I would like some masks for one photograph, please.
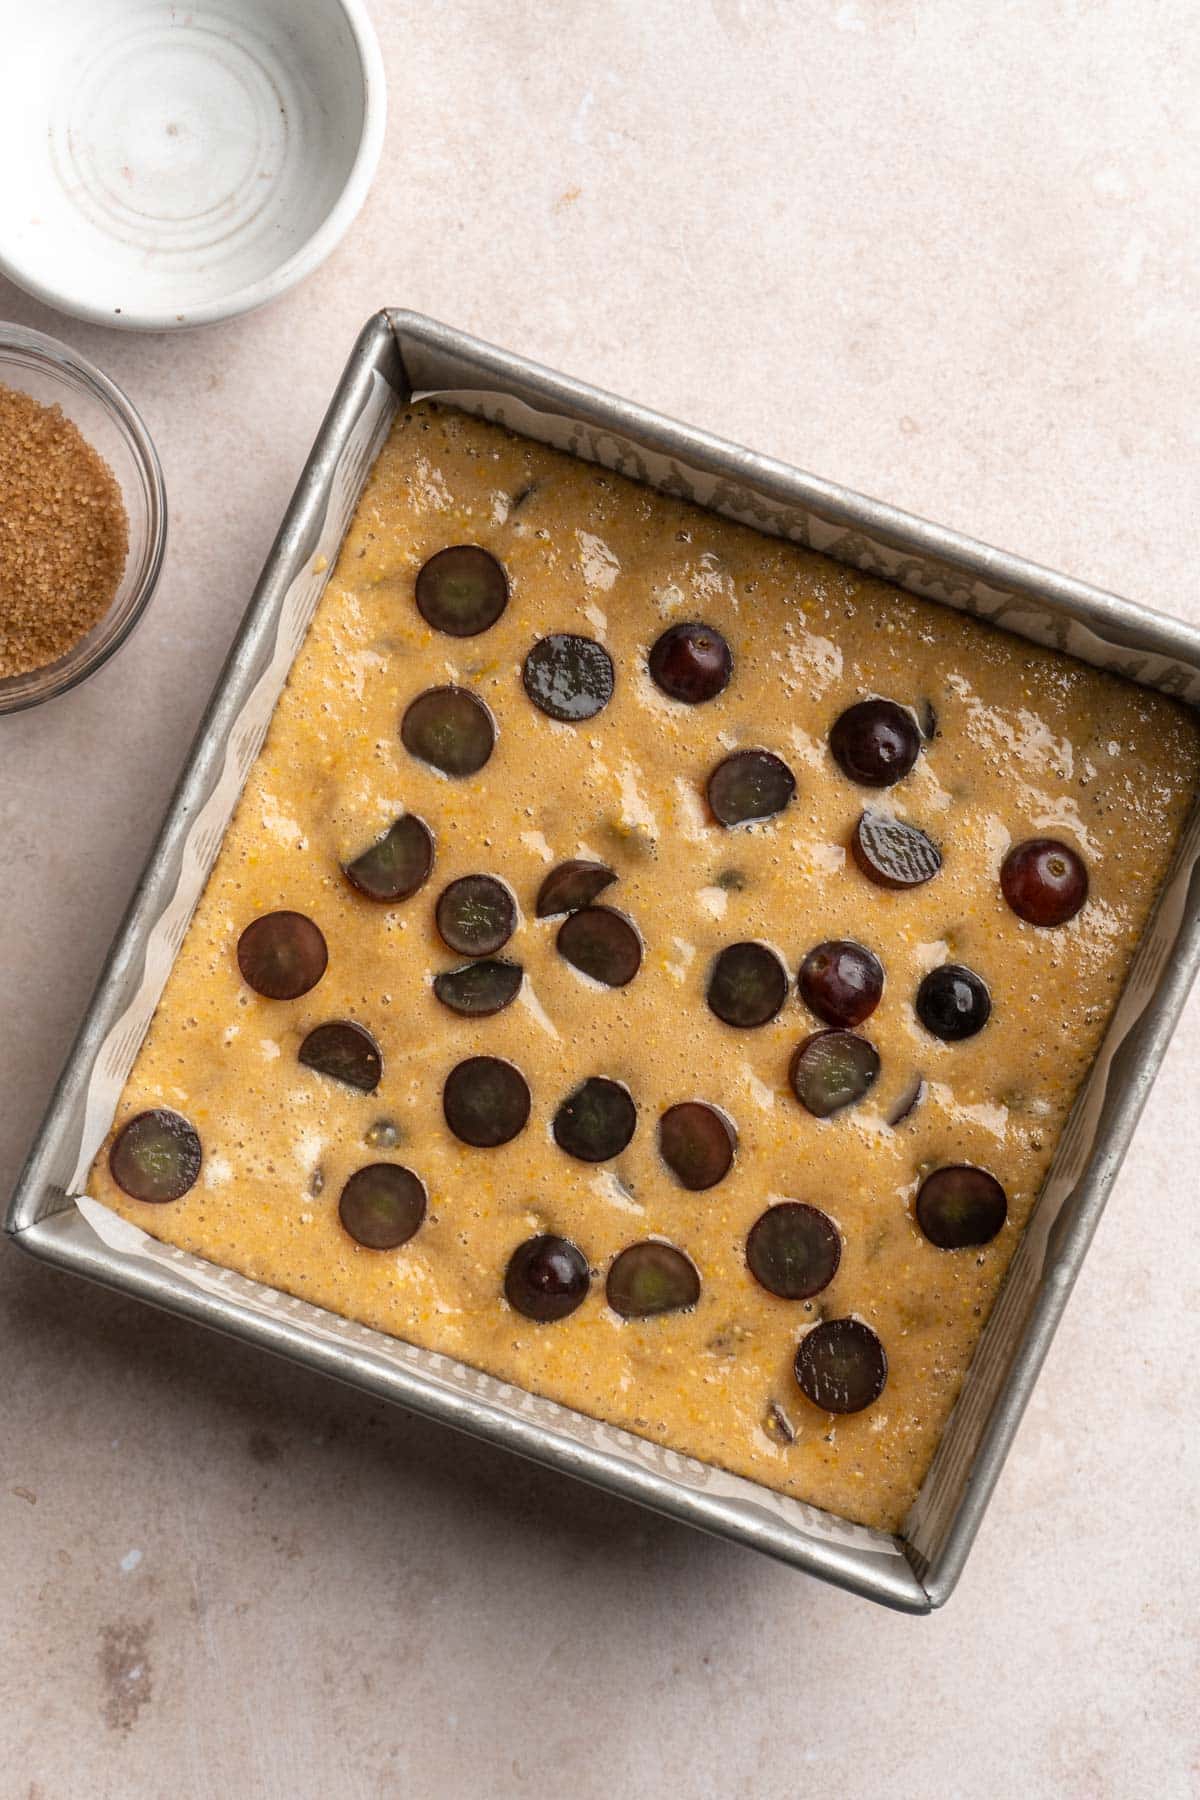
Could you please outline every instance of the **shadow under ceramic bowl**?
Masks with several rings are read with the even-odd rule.
[[[119,484],[128,517],[129,542],[124,569],[113,600],[100,620],[59,659],[45,666],[0,680],[0,714],[16,712],[38,704],[79,684],[105,663],[124,642],[145,611],[157,583],[165,550],[167,518],[166,494],[159,459],[141,418],[123,392],[93,365],[61,342],[31,329],[0,322],[0,385],[26,392],[43,405],[58,405],[108,465]]]

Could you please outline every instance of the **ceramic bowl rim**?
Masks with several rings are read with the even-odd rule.
[[[273,300],[307,277],[332,253],[363,206],[380,159],[386,124],[386,79],[381,50],[363,0],[327,0],[341,11],[350,29],[361,76],[362,122],[354,160],[338,197],[315,231],[266,276],[183,310],[102,307],[63,283],[52,281],[0,246],[0,273],[32,297],[62,313],[95,324],[128,331],[171,331],[208,325],[255,310]]]

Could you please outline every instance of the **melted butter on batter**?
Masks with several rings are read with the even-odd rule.
[[[426,405],[401,417],[372,475],[120,1104],[115,1126],[147,1107],[172,1105],[193,1121],[205,1145],[206,1175],[176,1204],[140,1205],[117,1190],[101,1152],[88,1191],[163,1240],[700,1458],[875,1526],[897,1528],[915,1496],[1148,914],[1198,777],[1196,723],[1174,703],[839,566],[477,422]],[[863,1029],[880,1051],[883,1073],[867,1104],[822,1123],[802,1112],[786,1083],[790,1052],[816,1024],[792,992],[776,1020],[754,1032],[722,1026],[703,1000],[708,966],[723,944],[758,937],[777,946],[793,976],[807,949],[831,936],[860,939],[884,961],[885,996]],[[432,997],[431,973],[455,965],[432,925],[435,897],[452,878],[481,870],[504,878],[519,897],[523,918],[505,952],[527,970],[521,1000],[489,1019],[458,1019]],[[548,865],[578,854],[609,861],[621,877],[602,897],[634,918],[647,947],[641,972],[626,989],[600,989],[555,954],[556,920],[536,920],[533,902]],[[833,1216],[846,1240],[836,1279],[814,1302],[790,1304],[760,1290],[744,1266],[745,1234],[765,1206],[783,1197],[810,1201]],[[838,774],[825,743],[842,708],[873,693],[936,709],[938,730],[907,782],[871,798]],[[874,1408],[833,1422],[802,1398],[790,1370],[799,1334],[820,1316],[866,1318],[887,1347],[890,1381]],[[483,638],[455,643],[429,630],[411,600],[415,571],[438,549],[478,541],[504,562],[513,587],[507,611]],[[613,702],[583,729],[552,723],[529,707],[519,671],[534,638],[564,629],[603,634],[618,671]],[[495,754],[478,777],[451,782],[404,753],[397,726],[409,700],[452,677],[486,698],[499,726]],[[998,894],[997,869],[1009,842],[1060,829],[1088,856],[1092,899],[1070,926],[1046,933],[1017,921]],[[921,1170],[959,1159],[983,1164],[1008,1190],[1009,1224],[986,1248],[946,1254],[924,1241],[910,1214]],[[440,1087],[456,1061],[483,1052],[516,1061],[534,1094],[530,1125],[501,1150],[469,1150],[444,1127]],[[269,1002],[242,987],[233,950],[252,918],[287,907],[316,919],[330,946],[326,977],[298,1002]],[[384,1155],[416,1169],[430,1192],[426,1223],[398,1252],[362,1250],[339,1227],[337,1197],[353,1170]],[[565,1322],[538,1326],[502,1301],[503,1270],[516,1243],[543,1229],[577,1241],[596,1271],[589,1299]],[[619,1249],[642,1236],[664,1236],[693,1257],[704,1285],[693,1312],[624,1322],[604,1304],[604,1272]],[[703,806],[706,775],[731,747],[774,748],[795,770],[799,792],[788,812],[754,829],[720,830]],[[690,710],[664,699],[644,674],[649,645],[666,624],[691,617],[722,630],[734,653],[735,677],[721,698]],[[933,832],[946,857],[938,878],[906,894],[871,887],[844,851],[867,798]],[[734,1169],[716,1189],[684,1192],[657,1158],[655,1122],[668,1105],[694,1097],[724,1106],[739,1132]],[[338,870],[406,809],[422,815],[437,839],[433,879],[405,904],[376,906],[353,893]],[[564,1095],[591,1073],[627,1083],[640,1119],[629,1149],[600,1170],[556,1149],[548,1125]],[[969,964],[989,982],[995,1010],[977,1039],[943,1045],[921,1031],[911,1005],[921,974],[947,957]],[[366,1097],[299,1066],[296,1051],[309,1028],[338,1016],[367,1024],[384,1052],[381,1088]],[[921,1073],[927,1097],[897,1130],[884,1122]],[[381,1152],[368,1136],[383,1119],[396,1140]]]

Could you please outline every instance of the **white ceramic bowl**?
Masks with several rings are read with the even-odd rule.
[[[311,272],[334,248],[363,203],[380,155],[386,111],[383,59],[361,0],[85,0],[28,0],[4,11],[5,100],[0,112],[0,209],[0,271],[44,302],[94,323],[157,330],[209,323],[263,305]]]

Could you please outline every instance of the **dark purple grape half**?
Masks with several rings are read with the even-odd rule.
[[[731,1123],[719,1109],[703,1102],[694,1101],[675,1104],[663,1114],[659,1123],[658,1141],[661,1158],[683,1186],[691,1191],[701,1191],[713,1187],[723,1179],[731,1167],[736,1148],[736,1133]]]
[[[588,906],[570,914],[559,928],[556,939],[559,954],[581,972],[610,987],[621,987],[628,984],[638,972],[642,957],[641,939],[633,926],[623,915],[603,906]]]
[[[715,1015],[729,1025],[742,1029],[762,1026],[775,1017],[783,1004],[788,988],[787,972],[777,954],[766,945],[750,941],[727,946],[713,960],[706,993],[707,1003]]]
[[[283,910],[262,915],[245,928],[238,940],[237,959],[242,978],[254,991],[270,999],[289,1000],[300,997],[318,984],[326,970],[328,958],[326,941],[319,927],[310,919],[298,912]]]
[[[373,1092],[378,1086],[382,1073],[382,1059],[379,1046],[365,1028],[351,1021],[335,1020],[317,1026],[307,1034],[299,1049],[299,1061],[306,1067],[365,1093]]]
[[[854,859],[861,872],[876,885],[893,890],[913,888],[931,880],[942,867],[941,853],[931,839],[920,829],[894,817],[865,810],[859,819],[851,840],[851,848]]]
[[[927,1239],[940,1249],[950,1250],[978,1246],[990,1242],[1004,1226],[1007,1216],[1007,1197],[1001,1183],[987,1171],[969,1164],[953,1164],[936,1169],[924,1179],[918,1192],[915,1208],[917,1222]]]
[[[166,1203],[180,1199],[195,1183],[201,1170],[202,1150],[199,1135],[187,1119],[168,1109],[152,1109],[136,1115],[119,1131],[109,1151],[109,1168],[115,1182],[130,1197],[147,1203]]]
[[[421,1226],[426,1212],[427,1196],[424,1184],[412,1170],[397,1164],[377,1163],[358,1169],[345,1184],[339,1200],[339,1216],[344,1229],[359,1245],[376,1250],[393,1250],[411,1239]]]
[[[423,885],[431,873],[434,859],[434,841],[428,826],[416,814],[405,814],[394,822],[374,843],[343,867],[343,872],[354,887],[367,897],[381,902],[394,903],[409,897]]]
[[[493,1015],[504,1009],[515,999],[521,988],[523,980],[523,966],[503,960],[483,960],[466,964],[456,969],[437,973],[432,984],[435,997],[450,1010],[464,1016],[481,1017]]]
[[[509,586],[505,570],[496,558],[480,546],[466,544],[445,548],[426,561],[416,576],[415,593],[417,607],[425,621],[438,631],[459,638],[475,636],[489,629],[502,614],[508,602]]]
[[[507,1266],[504,1288],[506,1298],[515,1311],[532,1320],[543,1323],[561,1320],[575,1311],[586,1297],[590,1283],[590,1272],[586,1258],[571,1240],[545,1233],[525,1241],[513,1253]]]
[[[729,754],[714,769],[708,778],[707,793],[710,809],[720,824],[731,827],[770,817],[782,811],[790,802],[796,791],[795,778],[786,764],[776,754],[760,749],[750,749]]]
[[[443,1110],[448,1127],[461,1141],[475,1147],[492,1148],[505,1144],[517,1136],[527,1123],[531,1104],[530,1090],[521,1072],[511,1062],[488,1056],[478,1056],[459,1062],[447,1077],[443,1091]]]
[[[649,671],[656,685],[671,698],[690,705],[700,704],[716,698],[727,687],[732,671],[732,657],[728,644],[720,632],[703,623],[681,623],[668,628],[655,642],[649,654]]]
[[[538,641],[528,653],[523,667],[523,681],[528,698],[543,713],[558,721],[576,723],[592,718],[608,704],[614,691],[614,668],[608,652],[594,640],[572,634],[553,634]]]
[[[857,703],[843,712],[834,723],[829,738],[831,752],[844,774],[857,784],[875,788],[891,786],[908,774],[917,760],[921,746],[921,733],[911,712],[893,701],[876,698]]]
[[[449,884],[438,898],[435,914],[437,928],[446,946],[462,956],[491,956],[505,945],[514,931],[517,920],[516,902],[509,888],[496,878],[483,874],[463,876]]]
[[[842,1028],[852,1028],[862,1023],[876,1008],[883,993],[884,971],[879,957],[853,940],[831,940],[818,945],[808,953],[800,967],[798,985],[801,996],[808,1007],[827,1024]]]
[[[821,1322],[802,1338],[795,1356],[795,1376],[802,1393],[816,1406],[831,1413],[846,1414],[861,1411],[879,1399],[887,1383],[888,1363],[884,1346],[875,1332],[860,1319],[840,1318]]]
[[[411,754],[452,778],[464,778],[475,773],[487,763],[495,744],[495,726],[489,708],[475,695],[462,687],[444,686],[425,691],[410,704],[404,715],[401,727],[401,739]]]
[[[617,880],[616,872],[604,864],[574,858],[553,868],[541,884],[536,901],[536,916],[541,918],[578,911],[590,905],[607,886]]]
[[[963,965],[945,964],[931,970],[921,981],[914,1005],[920,1022],[933,1036],[948,1042],[961,1041],[978,1033],[987,1024],[991,1011],[991,1000],[988,986],[978,974]]]
[[[692,1307],[698,1302],[701,1286],[699,1274],[691,1260],[674,1246],[657,1240],[646,1240],[627,1246],[613,1261],[606,1281],[606,1296],[609,1306],[623,1318],[646,1318]]]
[[[783,1299],[798,1301],[810,1298],[828,1286],[839,1268],[842,1251],[841,1237],[832,1220],[817,1207],[787,1200],[766,1209],[751,1228],[746,1240],[746,1260],[751,1273],[764,1289]]]
[[[595,1163],[620,1155],[632,1139],[637,1123],[636,1107],[625,1085],[604,1077],[589,1077],[559,1105],[553,1121],[553,1135],[558,1146],[568,1154],[584,1162]]]
[[[1001,870],[1000,883],[1005,900],[1018,917],[1036,926],[1047,928],[1064,925],[1081,910],[1088,897],[1089,880],[1086,866],[1076,851],[1062,842],[1048,838],[1033,838],[1014,846],[1005,857]]]
[[[866,1039],[848,1031],[828,1030],[812,1034],[797,1048],[791,1063],[790,1080],[797,1098],[813,1116],[823,1119],[863,1099],[873,1085],[880,1071],[880,1059],[876,1048]]]

